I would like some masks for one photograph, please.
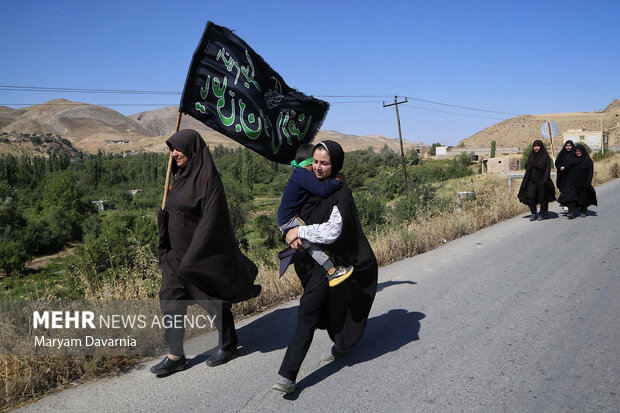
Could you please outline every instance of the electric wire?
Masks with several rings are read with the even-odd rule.
[[[145,90],[111,89],[79,88],[50,87],[34,86],[0,85],[0,90],[12,91],[37,92],[54,92],[77,93],[98,93],[119,94],[123,95],[134,94],[143,95],[147,94],[158,95],[180,95],[180,92]],[[469,106],[457,105],[408,96],[402,96],[407,99],[426,103],[475,111],[515,116],[521,115],[519,113],[507,112],[478,108]],[[316,95],[317,98],[343,98],[347,99],[354,98],[358,99],[377,98],[390,98],[396,95]],[[136,104],[135,106],[149,106],[147,105],[140,105]],[[445,112],[451,114],[456,114],[458,113]],[[337,102],[341,104],[346,102]],[[116,106],[123,106],[121,105],[113,105]]]
[[[408,104],[409,103],[404,103],[403,102],[402,107],[410,109],[418,109],[430,111],[443,113],[468,117],[471,117],[487,119],[501,120],[505,120],[505,118],[494,117],[486,116],[482,116],[469,114],[465,114],[434,109],[426,108]]]

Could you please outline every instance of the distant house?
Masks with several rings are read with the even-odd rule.
[[[448,146],[438,146],[436,147],[435,148],[435,152],[436,156],[446,156],[447,154]]]
[[[584,129],[570,129],[562,133],[563,143],[568,140],[572,140],[575,144],[584,143],[588,145],[592,150],[600,150],[604,139],[606,146],[609,141],[609,132],[601,131],[588,131]]]
[[[481,161],[482,167],[482,173],[493,174],[508,174],[512,171],[516,171],[520,170],[520,158],[512,156],[506,156],[504,157],[500,157],[484,159]]]

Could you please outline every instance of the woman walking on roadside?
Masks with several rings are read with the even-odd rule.
[[[590,205],[597,205],[597,199],[595,190],[592,186],[593,172],[593,162],[584,145],[576,144],[574,151],[576,155],[563,166],[563,171],[566,175],[566,181],[558,201],[564,205],[568,205],[568,218],[572,219],[576,217],[576,208],[579,207],[580,213],[580,217],[584,218],[587,214],[587,210]]]
[[[326,361],[342,356],[351,350],[363,334],[376,291],[378,271],[376,258],[362,229],[352,193],[345,183],[325,199],[316,195],[310,196],[298,214],[306,225],[293,228],[286,234],[286,242],[294,249],[303,250],[302,238],[318,244],[341,264],[355,267],[355,271],[343,284],[330,288],[323,268],[307,254],[296,253],[293,258],[295,269],[303,287],[303,291],[298,310],[296,328],[280,367],[274,389],[287,393],[295,392],[297,375],[309,348],[316,328],[326,329],[334,344],[321,358]],[[334,178],[343,166],[344,152],[338,143],[327,140],[316,144],[313,153],[313,172],[322,181]]]
[[[541,140],[535,140],[532,145],[532,150],[529,155],[525,165],[525,174],[518,193],[518,197],[519,201],[529,206],[531,213],[530,221],[538,220],[541,221],[547,216],[549,202],[555,200],[555,188],[551,179],[550,174],[552,161]],[[540,209],[537,214],[537,205],[540,204]]]
[[[242,301],[258,295],[261,287],[252,285],[258,272],[256,265],[241,253],[234,235],[222,182],[209,151],[203,139],[196,131],[186,129],[173,134],[166,142],[172,153],[174,181],[169,192],[165,208],[158,213],[159,243],[159,262],[163,276],[159,295],[161,309],[165,316],[173,319],[186,314],[187,307],[195,302],[202,306],[208,313],[216,315],[216,323],[219,334],[218,352],[207,359],[206,366],[213,367],[226,363],[237,356],[237,339],[231,307],[232,302]],[[160,363],[150,368],[151,373],[162,375],[187,369],[183,346],[184,327],[167,325],[165,336],[170,352]]]
[[[574,142],[571,140],[567,140],[564,144],[563,148],[559,153],[555,161],[556,173],[556,185],[559,191],[562,192],[566,179],[567,172],[565,171],[565,167],[568,162],[574,157]]]

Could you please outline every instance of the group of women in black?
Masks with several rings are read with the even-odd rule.
[[[597,205],[596,193],[592,186],[593,170],[593,162],[586,148],[582,144],[574,145],[573,141],[567,140],[555,161],[557,187],[560,192],[558,202],[568,208],[567,217],[573,220],[577,215],[578,208],[580,217],[586,217],[588,206]],[[540,221],[548,216],[548,203],[555,200],[555,189],[550,175],[552,163],[551,158],[541,140],[537,140],[532,143],[532,148],[525,165],[525,174],[517,198],[523,203],[529,206],[531,214],[530,221]]]
[[[557,178],[557,185],[560,192],[558,202],[568,208],[567,215],[569,219],[574,219],[577,215],[577,207],[581,218],[586,217],[588,207],[592,205],[597,205],[597,200],[595,191],[592,185],[593,173],[594,173],[593,162],[588,152],[584,146],[579,144],[575,145],[571,140],[566,141],[555,162]]]
[[[237,356],[237,339],[230,304],[256,297],[260,292],[260,286],[254,284],[258,269],[239,249],[232,227],[222,183],[208,148],[199,134],[192,130],[182,130],[171,136],[166,142],[172,152],[174,181],[170,188],[164,208],[158,215],[159,242],[159,261],[163,276],[159,295],[162,311],[170,315],[185,315],[188,304],[197,303],[216,316],[219,341],[218,351],[206,360],[207,366],[214,367],[225,363]],[[345,282],[329,289],[324,268],[306,254],[299,238],[286,240],[296,251],[293,257],[294,267],[304,289],[298,311],[296,328],[281,365],[274,389],[289,393],[294,391],[297,375],[311,343],[315,329],[326,329],[334,344],[323,360],[329,360],[347,353],[360,339],[364,331],[377,286],[378,267],[375,256],[362,229],[351,191],[344,183],[326,198],[315,195],[309,197],[299,213],[299,217],[308,226],[319,226],[329,221],[337,209],[339,233],[331,244],[320,245],[322,249],[342,263],[355,268],[355,273]],[[334,178],[343,166],[344,152],[338,142],[324,141],[315,145],[313,169],[320,181]],[[159,363],[151,368],[151,372],[158,375],[167,375],[187,368],[183,347],[184,328],[166,328],[165,336],[170,353]]]

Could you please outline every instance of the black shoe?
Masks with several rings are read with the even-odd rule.
[[[237,349],[232,350],[220,350],[215,354],[209,357],[206,362],[207,366],[214,367],[222,365],[239,356]]]
[[[529,219],[529,221],[535,221],[537,218],[537,214],[532,214]]]
[[[580,216],[581,218],[585,218],[586,217],[586,213],[585,212],[581,212]]]
[[[181,371],[187,369],[187,364],[185,356],[183,356],[178,360],[172,360],[166,356],[161,362],[154,366],[150,367],[150,372],[157,375],[161,375]]]
[[[574,214],[569,214],[567,215],[568,219],[575,219],[576,217],[576,215]]]

